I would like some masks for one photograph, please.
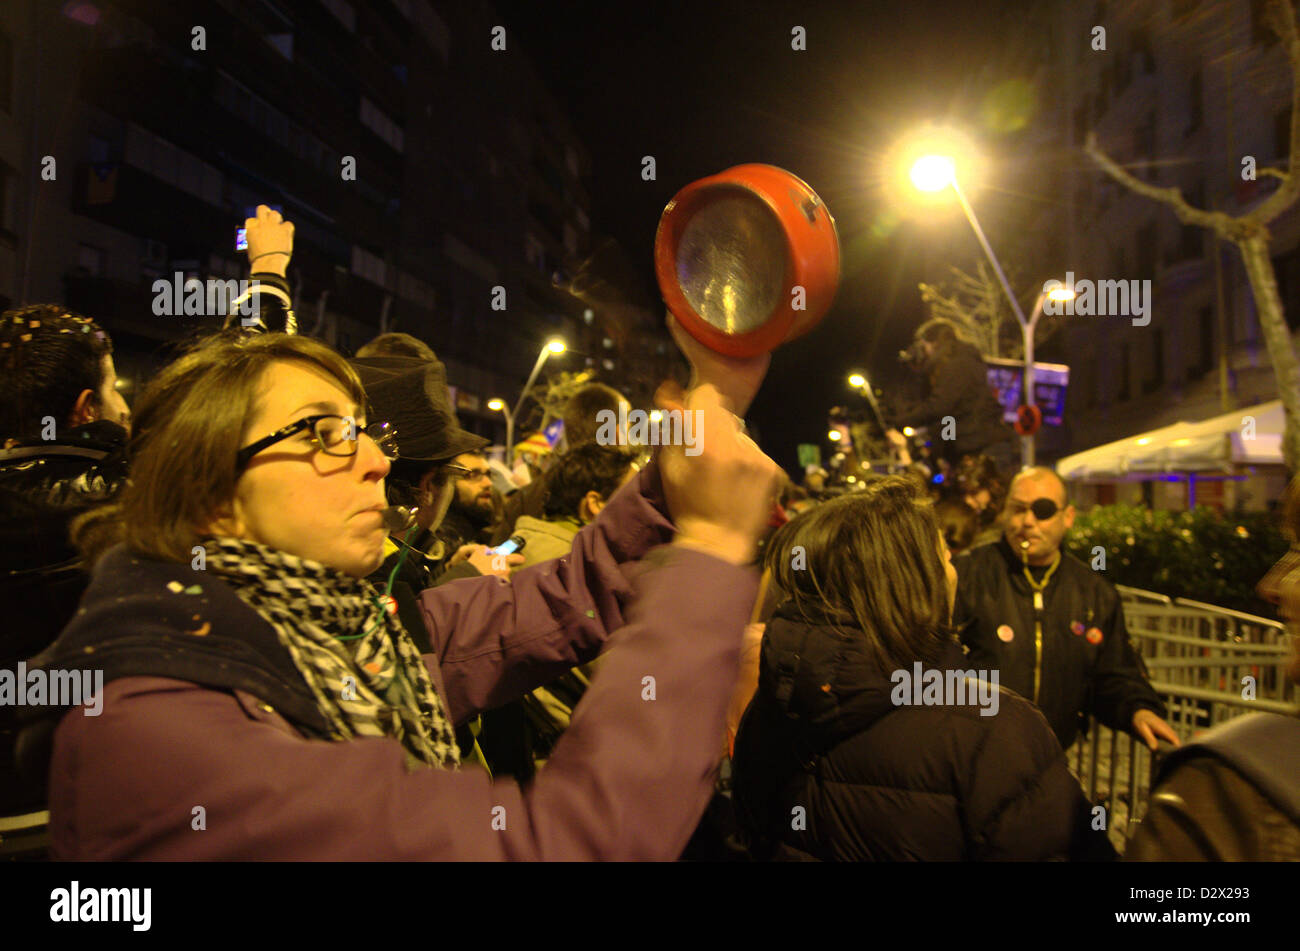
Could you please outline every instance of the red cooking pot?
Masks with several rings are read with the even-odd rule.
[[[662,214],[655,241],[655,271],[666,306],[694,338],[719,353],[746,358],[773,350],[782,343],[807,333],[822,319],[834,299],[840,276],[839,244],[834,220],[819,196],[803,181],[785,170],[767,164],[747,164],[693,182],[677,193]]]

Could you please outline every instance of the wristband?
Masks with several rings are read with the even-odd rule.
[[[250,266],[262,257],[278,254],[282,254],[291,257],[292,252],[284,251],[275,251],[271,252],[265,252],[250,259]]]

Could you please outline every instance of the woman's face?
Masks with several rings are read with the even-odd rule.
[[[957,573],[953,564],[951,553],[941,533],[938,537],[938,549],[944,566],[948,600],[950,618],[955,604],[955,597],[957,589]]]
[[[118,423],[129,430],[130,424],[130,410],[124,398],[118,389],[118,379],[111,354],[104,354],[101,363],[103,374],[102,383],[98,395],[100,407],[100,417]]]
[[[380,566],[386,527],[381,512],[387,507],[383,481],[391,466],[377,445],[366,435],[358,433],[357,450],[353,457],[323,454],[312,441],[310,430],[304,430],[253,455],[238,482],[231,515],[214,529],[326,564],[355,576],[366,576]],[[304,417],[326,413],[354,417],[358,430],[366,425],[363,410],[328,374],[300,362],[274,363],[264,374],[256,415],[242,442],[246,445]]]

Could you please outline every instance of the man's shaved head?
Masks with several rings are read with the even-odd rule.
[[[1054,483],[1059,493],[1053,500],[1062,508],[1069,503],[1067,487],[1063,480],[1053,469],[1043,466],[1035,466],[1022,469],[1014,476],[1008,488],[1008,496],[1013,495],[1018,484],[1025,479],[1031,479],[1036,482],[1049,481]]]

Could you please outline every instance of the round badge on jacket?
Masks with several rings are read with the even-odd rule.
[[[1098,627],[1092,627],[1087,630],[1085,637],[1088,642],[1093,645],[1100,644],[1103,639],[1103,633]]]
[[[1010,625],[1004,624],[997,628],[997,637],[1004,642],[1009,642],[1013,640],[1014,636],[1014,632]]]
[[[1085,627],[1081,622],[1075,621],[1070,624],[1070,629],[1075,636],[1082,636],[1085,632]]]

